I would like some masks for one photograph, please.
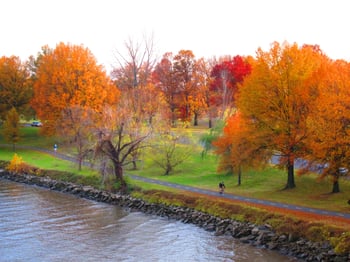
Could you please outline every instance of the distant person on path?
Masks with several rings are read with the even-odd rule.
[[[58,147],[57,144],[54,144],[54,151],[56,152]]]
[[[225,186],[224,182],[220,182],[219,185],[219,190],[220,194],[223,194],[224,192]]]

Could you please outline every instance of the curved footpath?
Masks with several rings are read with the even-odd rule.
[[[170,187],[197,193],[214,196],[219,196],[223,198],[242,201],[242,202],[246,202],[263,205],[277,207],[282,209],[286,209],[304,212],[316,214],[320,215],[340,217],[345,218],[350,220],[350,213],[343,213],[317,209],[287,204],[277,202],[246,197],[226,193],[222,195],[216,192],[209,190],[201,189],[193,187],[176,184],[147,178],[134,175],[127,175],[136,180],[144,181],[145,182],[157,184]]]
[[[129,174],[125,174],[133,179],[149,183],[152,183],[160,185],[174,188],[182,190],[189,191],[201,194],[219,197],[250,203],[263,205],[296,211],[304,212],[314,214],[327,216],[334,217],[339,217],[345,219],[350,219],[350,213],[346,213],[324,210],[294,205],[265,200],[263,200],[226,193],[224,194],[220,194],[216,191],[207,190],[173,183],[143,177]],[[58,158],[74,162],[76,162],[75,158],[65,155],[61,153],[46,149],[34,147],[26,146],[21,146],[17,145],[17,148],[26,148],[50,154]],[[9,145],[0,145],[1,146],[11,146]],[[85,165],[89,165],[87,162]]]

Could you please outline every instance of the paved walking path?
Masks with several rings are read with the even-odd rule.
[[[152,183],[160,185],[187,191],[208,195],[229,199],[242,201],[244,202],[258,204],[292,210],[310,213],[320,215],[338,217],[348,219],[350,220],[350,213],[346,213],[324,210],[294,205],[281,203],[272,201],[258,199],[230,194],[227,193],[221,194],[217,191],[214,191],[188,186],[167,182],[135,175],[125,174],[133,179],[149,183]],[[17,146],[17,148],[27,148],[38,151],[47,153],[52,155],[58,158],[74,162],[76,162],[75,158],[51,150],[40,148],[25,146]],[[8,145],[0,145],[1,146],[10,146]],[[89,164],[84,163],[88,166]]]
[[[230,194],[227,193],[221,194],[217,191],[213,191],[182,185],[157,180],[143,177],[134,175],[127,175],[136,180],[144,181],[145,182],[157,184],[170,187],[179,189],[208,195],[215,196],[228,199],[237,200],[250,203],[259,204],[270,206],[292,210],[305,212],[312,213],[320,215],[340,217],[345,218],[350,220],[350,213],[345,213],[330,211],[311,208],[287,204],[271,201],[258,199]]]

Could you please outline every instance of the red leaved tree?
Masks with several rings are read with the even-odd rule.
[[[231,60],[227,60],[220,63],[214,66],[211,73],[211,76],[213,79],[210,86],[211,96],[211,103],[217,106],[218,108],[221,107],[221,118],[226,111],[234,106],[234,98],[238,90],[238,84],[242,82],[245,76],[251,73],[251,65],[242,57],[237,55]]]

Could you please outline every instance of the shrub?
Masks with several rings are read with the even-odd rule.
[[[57,180],[74,183],[77,184],[88,185],[93,186],[97,188],[99,187],[101,183],[101,178],[97,175],[89,175],[87,176],[76,174],[70,172],[51,170],[41,170],[41,175],[44,176],[50,177],[52,179]]]
[[[22,160],[22,158],[15,153],[12,159],[9,164],[5,167],[6,170],[15,174],[27,174],[31,173],[33,174],[37,173],[37,168],[35,168],[29,165]]]
[[[308,239],[315,242],[321,242],[327,240],[329,237],[329,229],[322,225],[312,225],[307,229],[306,234],[307,239]]]
[[[9,161],[1,160],[0,161],[0,168],[6,169],[6,166],[9,165]]]
[[[339,254],[345,254],[350,252],[350,232],[345,232],[340,235],[342,236],[336,237],[332,237],[331,239],[331,243],[334,248],[335,252]]]

